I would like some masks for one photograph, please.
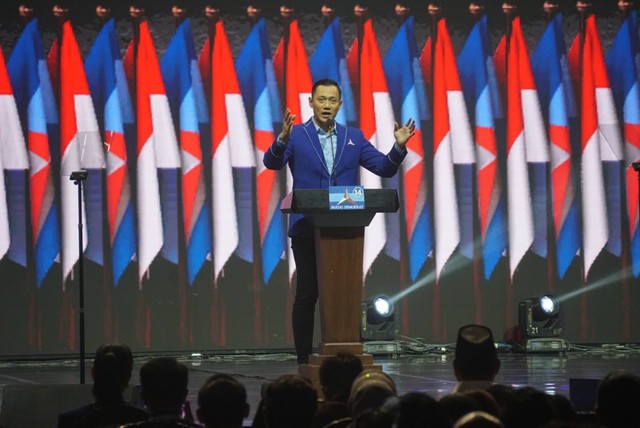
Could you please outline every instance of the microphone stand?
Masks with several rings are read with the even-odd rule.
[[[329,143],[331,148],[332,154],[332,170],[328,172],[330,172],[330,186],[337,186],[337,178],[335,175],[336,168],[335,163],[335,155],[333,137],[333,132],[336,125],[334,119],[328,119],[327,124],[329,128]]]
[[[74,181],[74,184],[78,186],[78,227],[79,235],[78,239],[79,247],[78,274],[79,298],[79,336],[80,358],[80,384],[85,384],[85,324],[84,301],[84,286],[83,251],[83,233],[82,210],[82,182],[87,180],[88,174],[88,170],[80,170],[78,171],[73,171],[70,176],[70,180]]]

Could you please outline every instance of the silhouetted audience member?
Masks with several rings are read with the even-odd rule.
[[[596,411],[599,421],[604,425],[610,428],[619,428],[638,427],[640,424],[640,376],[627,372],[619,371],[608,374],[601,382],[598,389]]]
[[[492,385],[497,374],[500,368],[500,363],[491,330],[485,326],[472,324],[460,328],[458,334],[454,360],[453,364],[455,376],[458,382],[453,391],[458,392],[474,389],[486,389]]]
[[[119,425],[131,422],[143,421],[148,419],[148,414],[141,409],[127,404],[123,398],[123,394],[130,380],[133,364],[132,352],[128,346],[123,344],[106,344],[99,347],[95,354],[91,374],[93,381],[92,393],[95,399],[94,403],[65,412],[59,415],[58,422],[58,428],[77,427],[83,427],[87,428],[108,425]]]
[[[398,395],[394,381],[385,373],[378,371],[367,371],[362,373],[357,377],[352,386],[348,403],[350,414],[354,420],[362,413],[370,409],[379,409],[385,402],[389,398]]]
[[[553,395],[548,395],[555,410],[556,415],[555,420],[561,422],[572,422],[577,420],[577,413],[572,403],[568,397],[558,394]]]
[[[501,415],[499,405],[495,399],[490,393],[485,390],[468,390],[461,393],[474,399],[482,412],[487,413],[499,419]]]
[[[534,428],[541,427],[557,418],[557,414],[552,400],[549,395],[529,386],[524,388],[516,389],[512,398],[508,404],[504,415],[502,421],[507,428]]]
[[[198,426],[190,421],[183,419],[182,415],[188,390],[188,369],[184,364],[180,363],[174,358],[163,357],[153,359],[142,366],[140,370],[141,396],[150,415],[149,421],[125,425],[129,428],[175,428],[181,428]]]
[[[242,427],[243,419],[247,417],[249,413],[249,406],[245,387],[237,379],[225,374],[216,374],[207,380],[199,391],[198,398],[198,405],[197,414],[198,420],[208,428],[238,428]]]
[[[418,392],[411,392],[399,397],[392,397],[387,400],[381,409],[393,415],[393,423],[395,428],[446,428],[450,425],[446,424],[442,410],[438,402],[433,398],[426,394]]]
[[[491,386],[485,390],[492,395],[498,405],[499,411],[499,417],[502,421],[506,411],[507,407],[515,394],[515,389],[511,386],[499,384],[495,384]]]
[[[297,375],[283,375],[266,386],[262,403],[263,409],[264,421],[266,428],[310,428],[317,408],[317,395],[310,381]]]
[[[459,419],[453,426],[453,428],[504,428],[504,426],[500,420],[496,417],[492,415],[485,412],[480,411],[476,411],[467,414]]]
[[[393,428],[394,424],[394,419],[393,415],[381,409],[370,408],[358,415],[349,427],[350,428]],[[327,428],[334,428],[332,424]]]
[[[363,370],[362,362],[359,358],[352,354],[348,353],[339,353],[336,355],[328,358],[323,361],[319,370],[319,377],[322,389],[324,400],[319,401],[317,410],[312,427],[319,428],[323,427],[333,421],[351,416],[347,405],[352,385],[354,381]]]
[[[443,397],[439,400],[439,404],[443,413],[447,426],[451,426],[462,417],[471,412],[482,411],[482,407],[473,396],[467,394],[462,392],[456,392]]]

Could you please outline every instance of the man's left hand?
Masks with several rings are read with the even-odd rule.
[[[399,146],[404,147],[409,139],[415,134],[416,123],[413,119],[409,118],[407,122],[401,128],[397,122],[395,122],[394,133],[395,138],[396,142]]]

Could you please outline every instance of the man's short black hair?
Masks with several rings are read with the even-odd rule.
[[[142,388],[143,397],[147,405],[153,404],[163,407],[181,406],[185,396],[188,384],[188,368],[183,364],[178,362],[175,358],[162,357],[153,359],[142,366],[140,370],[140,381]]]
[[[131,350],[127,345],[121,344],[104,344],[97,349],[93,363],[93,368],[94,382],[92,390],[95,398],[100,400],[119,399],[127,385],[131,377],[133,363],[133,359]]]
[[[310,427],[317,409],[317,395],[310,381],[297,375],[292,375],[286,374],[281,376],[266,387],[265,394],[263,401],[264,419],[267,428],[295,428]]]
[[[329,399],[333,401],[340,401],[347,402],[353,382],[363,370],[363,366],[361,360],[355,355],[348,353],[339,353],[327,359],[322,362],[319,371],[319,379],[324,391],[329,397],[325,396],[325,399]]]
[[[311,95],[314,96],[317,88],[320,86],[335,86],[338,90],[341,99],[342,93],[341,89],[339,85],[335,80],[329,79],[319,79],[321,80],[316,81],[313,86]]]
[[[226,374],[216,374],[208,379],[198,392],[198,414],[201,421],[208,427],[227,427],[242,426],[243,419],[246,415],[247,408],[247,396],[245,387],[237,380],[231,376]]]

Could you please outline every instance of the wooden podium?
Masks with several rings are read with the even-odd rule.
[[[396,212],[399,207],[396,189],[365,189],[365,208],[357,210],[329,210],[329,189],[296,189],[282,201],[281,210],[286,213],[301,213],[314,224],[321,330],[321,340],[318,353],[310,356],[309,364],[299,365],[299,374],[309,379],[317,386],[319,385],[319,367],[324,359],[339,352],[347,352],[357,355],[367,370],[381,370],[381,366],[373,366],[373,356],[363,354],[363,346],[360,340],[360,327],[362,312],[364,230],[378,212]]]

